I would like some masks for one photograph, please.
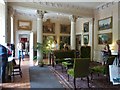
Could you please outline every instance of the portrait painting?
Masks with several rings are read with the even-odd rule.
[[[83,35],[83,40],[85,45],[89,43],[89,35],[87,34],[88,35]]]
[[[60,33],[66,34],[70,34],[70,25],[65,25],[61,24],[60,27]]]
[[[47,21],[43,23],[43,33],[50,33],[54,34],[55,32],[55,23],[52,23],[49,18]]]
[[[87,22],[83,24],[84,32],[89,32],[89,22]]]

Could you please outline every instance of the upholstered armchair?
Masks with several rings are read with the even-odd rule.
[[[91,56],[91,47],[89,46],[81,46],[80,53],[80,57],[83,58],[90,58]]]
[[[73,83],[74,81],[74,86],[76,89],[76,78],[88,77],[87,78],[88,86],[89,88],[89,76],[88,78],[89,74],[89,68],[90,58],[77,58],[75,59],[74,60],[74,64],[72,69],[68,69],[67,71],[68,77],[68,82],[69,80],[69,76],[71,76],[75,79],[74,80]]]

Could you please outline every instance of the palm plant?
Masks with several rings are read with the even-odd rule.
[[[43,43],[44,44],[42,44],[38,42],[37,41],[37,45],[34,47],[34,51],[36,51],[40,54],[42,54],[42,55],[37,56],[39,55],[35,56],[34,55],[34,60],[38,60],[38,64],[41,65],[43,65],[44,64],[43,59],[43,54],[46,54],[50,53],[52,50],[51,51],[52,47],[51,48],[53,41],[53,39],[51,38],[46,39]]]

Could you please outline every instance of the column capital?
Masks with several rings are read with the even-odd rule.
[[[76,22],[77,18],[75,15],[70,15],[69,18],[72,22]]]
[[[45,12],[41,10],[37,10],[37,18],[39,18],[43,19],[44,15]]]
[[[8,6],[8,11],[9,15],[13,17],[15,13],[15,10],[10,6]]]

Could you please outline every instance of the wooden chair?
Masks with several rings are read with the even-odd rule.
[[[81,77],[87,77],[88,86],[89,88],[89,76],[88,78],[89,72],[89,68],[90,58],[77,58],[75,59],[74,60],[74,65],[72,69],[68,69],[67,71],[68,77],[68,82],[69,80],[69,75],[73,77],[74,79],[74,86],[76,89],[76,78],[81,78],[79,77],[83,78]]]
[[[13,72],[12,70],[13,79],[15,75],[20,75],[22,79],[22,75],[21,64],[21,58],[20,56],[18,64],[14,64],[13,67]]]

